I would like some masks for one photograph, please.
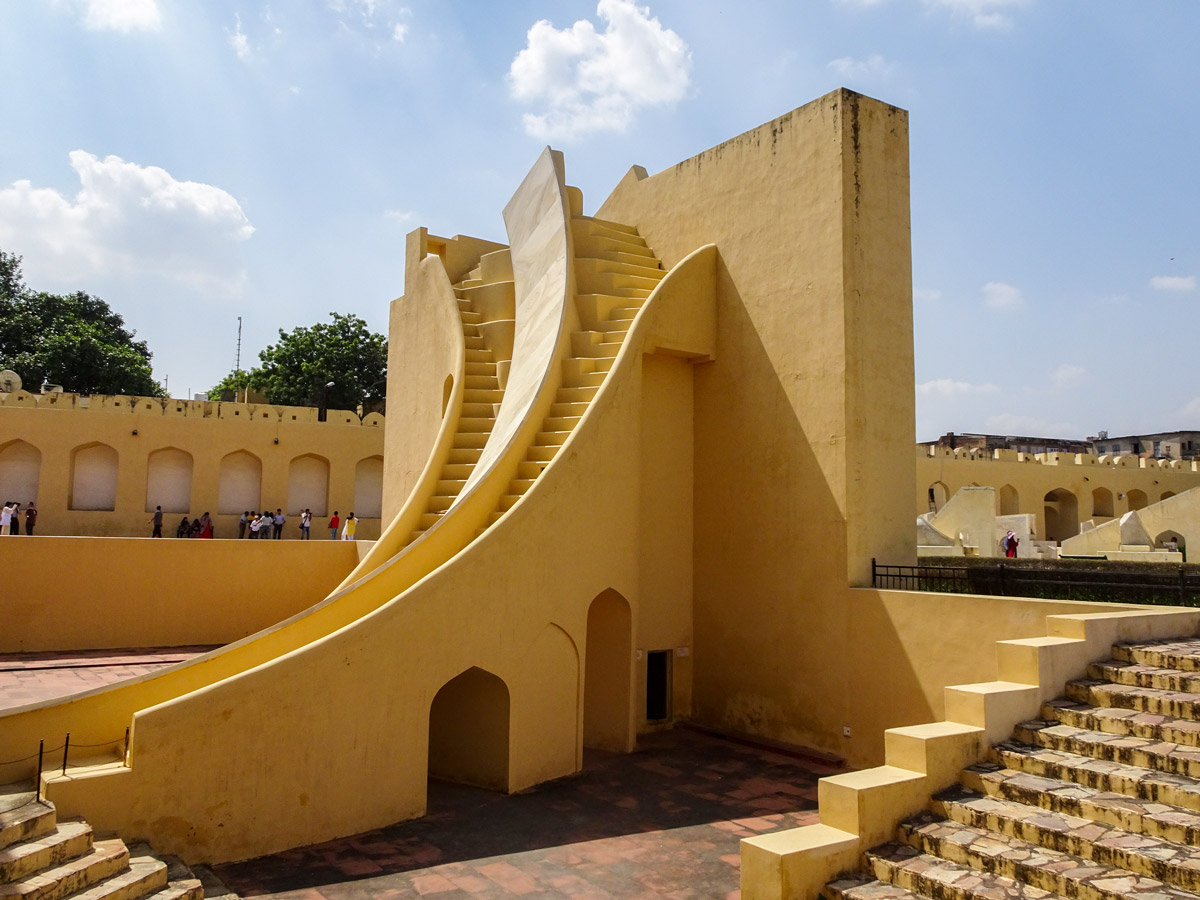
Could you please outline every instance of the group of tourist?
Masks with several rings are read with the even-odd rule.
[[[244,511],[238,520],[238,539],[271,539],[278,540],[282,538],[284,526],[287,520],[281,509],[277,508],[273,514],[265,510],[261,514],[255,511]],[[335,510],[328,523],[331,539],[338,539],[339,526],[342,530],[341,535],[342,540],[354,540],[357,523],[357,519],[352,511],[343,521]],[[309,540],[311,536],[311,527],[313,516],[311,509],[305,508],[299,517],[300,540]]]
[[[16,501],[6,501],[0,513],[0,535],[21,535],[21,504]],[[34,502],[30,501],[24,510],[25,530],[25,535],[33,535],[38,513]]]

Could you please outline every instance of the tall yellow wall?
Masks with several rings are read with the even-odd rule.
[[[633,169],[601,207],[598,216],[635,224],[668,265],[701,242],[718,245],[716,363],[697,367],[695,385],[694,712],[702,722],[840,751],[842,721],[826,698],[843,695],[844,668],[829,639],[848,628],[843,597],[846,584],[868,582],[871,556],[900,559],[914,555],[911,520],[913,391],[906,115],[902,110],[841,90],[651,177]]]
[[[7,583],[20,588],[0,592],[0,653],[10,652],[226,644],[271,626],[320,601],[356,564],[360,555],[355,541],[291,542],[166,541],[49,537],[22,539],[0,540],[0,568]]]
[[[120,408],[48,408],[15,404],[11,398],[0,407],[0,450],[19,439],[41,452],[40,482],[36,499],[39,512],[36,533],[41,535],[150,536],[148,504],[159,505],[146,493],[149,455],[165,448],[178,448],[192,457],[191,502],[186,514],[190,519],[211,512],[217,538],[237,537],[239,514],[217,514],[221,459],[232,452],[246,451],[262,461],[261,508],[288,510],[289,465],[294,458],[311,454],[329,461],[328,515],[337,509],[343,517],[354,509],[356,468],[360,461],[383,456],[383,417],[371,414],[362,425],[352,413],[341,413],[346,425],[336,421],[316,422],[316,409],[258,408],[269,418],[254,418],[255,407],[244,404],[189,404],[191,414],[165,414],[161,401],[142,399],[152,410]],[[115,508],[110,511],[71,509],[72,452],[91,444],[108,445],[119,455]],[[360,516],[357,538],[371,541],[380,535],[380,518]],[[183,511],[164,515],[164,534],[173,537]],[[327,538],[326,517],[313,517],[313,539]],[[287,538],[299,538],[298,516],[289,514],[285,532]],[[96,398],[92,401],[135,401],[139,398]],[[0,497],[26,504],[31,497]],[[219,413],[203,416],[204,406]],[[282,420],[277,409],[290,413]]]

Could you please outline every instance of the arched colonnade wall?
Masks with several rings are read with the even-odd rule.
[[[80,407],[74,395],[24,395],[19,392],[0,401],[0,500],[36,501],[39,512],[35,534],[65,536],[150,536],[149,519],[157,505],[165,510],[164,535],[173,536],[180,518],[212,514],[217,538],[237,537],[239,517],[244,510],[283,509],[288,518],[284,538],[299,538],[299,512],[306,507],[314,512],[313,536],[329,538],[324,526],[335,509],[343,520],[352,510],[359,520],[356,538],[373,541],[380,533],[384,440],[383,417],[373,413],[362,419],[335,411],[327,422],[317,422],[317,411],[241,404],[174,401],[185,412],[169,413],[163,401],[150,398],[91,397],[92,407]],[[48,398],[75,398],[52,405]]]
[[[993,487],[997,495],[997,515],[1030,514],[1036,517],[1036,534],[1039,539],[1061,540],[1079,533],[1081,523],[1090,519],[1097,525],[1200,485],[1200,465],[1191,461],[1163,460],[1061,453],[1027,454],[1005,450],[989,452],[916,447],[916,516],[930,511],[931,495],[939,507],[962,487],[973,486]]]

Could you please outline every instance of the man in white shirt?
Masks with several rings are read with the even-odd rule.
[[[6,501],[0,513],[0,535],[10,535],[13,516],[15,509],[11,501]]]

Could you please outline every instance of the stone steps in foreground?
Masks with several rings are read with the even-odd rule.
[[[1169,741],[1179,744],[1200,748],[1200,721],[1118,707],[1097,707],[1066,698],[1060,698],[1042,705],[1042,718],[1079,728],[1108,734],[1127,735]]]
[[[1136,687],[1147,687],[1170,691],[1193,693],[1200,693],[1200,672],[1114,660],[1110,659],[1102,662],[1090,664],[1087,671],[1089,679]]]
[[[1121,685],[1110,682],[1086,679],[1068,682],[1065,696],[1078,702],[1096,706],[1125,708],[1180,718],[1200,719],[1200,695],[1185,692],[1167,691],[1155,688]]]
[[[1181,670],[1200,671],[1200,639],[1178,639],[1137,643],[1118,643],[1113,646],[1112,653],[1113,658],[1120,661]]]
[[[868,866],[878,883],[885,883],[922,896],[944,900],[1058,900],[1055,894],[1031,885],[991,872],[986,872],[958,863],[926,854],[907,844],[891,843],[871,850],[866,854]],[[853,900],[867,900],[856,896]]]
[[[1091,862],[1073,855],[1008,836],[965,825],[926,814],[901,825],[899,829],[901,840],[919,851],[972,868],[998,875],[1077,900],[1196,900],[1198,895],[1150,877],[1119,868]]]
[[[1133,736],[1121,736],[1081,729],[1051,721],[1034,720],[1021,723],[1015,728],[1014,737],[1019,741],[1048,748],[1192,777],[1200,777],[1200,749],[1171,742]]]
[[[1029,842],[1038,846],[1059,851],[1089,862],[1122,869],[1191,891],[1200,889],[1200,849],[1152,835],[1132,832],[1084,817],[1048,810],[1040,807],[978,794],[958,786],[935,796],[931,808],[934,814],[953,822]]]
[[[1009,800],[1059,813],[1086,818],[1134,833],[1150,835],[1179,843],[1200,845],[1200,812],[1153,800],[1143,799],[1123,793],[1101,790],[1070,781],[1008,769],[994,764],[983,764],[970,767],[963,772],[963,785],[975,792],[999,799]]]

